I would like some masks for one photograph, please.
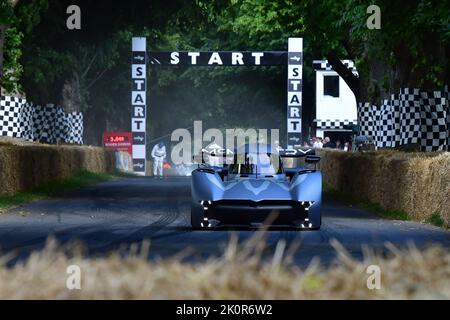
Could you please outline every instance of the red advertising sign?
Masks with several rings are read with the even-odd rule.
[[[120,133],[112,132],[104,132],[103,135],[103,144],[105,148],[111,148],[120,151],[125,151],[132,155],[132,133],[130,132],[118,132]]]

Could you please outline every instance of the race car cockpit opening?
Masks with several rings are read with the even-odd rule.
[[[228,172],[231,174],[243,176],[254,175],[276,175],[282,173],[282,169],[281,162],[278,155],[275,155],[267,153],[246,153],[243,155],[238,155],[235,157],[236,163],[230,164]]]

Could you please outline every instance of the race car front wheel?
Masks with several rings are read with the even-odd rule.
[[[191,207],[191,225],[193,229],[202,229],[201,222],[202,224],[202,216],[198,209],[196,207],[192,206]]]

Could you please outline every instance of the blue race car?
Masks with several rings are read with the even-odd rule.
[[[292,227],[307,230],[319,230],[321,223],[322,177],[319,170],[307,168],[284,168],[282,159],[304,157],[307,164],[316,164],[320,161],[320,157],[315,156],[314,150],[293,149],[287,150],[272,150],[271,145],[261,144],[247,144],[235,150],[232,160],[221,166],[214,166],[202,164],[192,172],[191,189],[192,194],[191,215],[191,223],[193,228],[198,229],[226,226],[242,226],[259,227],[266,224],[274,226]],[[209,157],[222,155],[209,154]]]

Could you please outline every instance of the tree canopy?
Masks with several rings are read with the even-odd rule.
[[[83,111],[85,115],[87,139],[89,143],[100,143],[101,132],[107,130],[130,130],[130,45],[133,34],[147,36],[149,50],[242,50],[287,50],[287,37],[300,36],[305,38],[304,91],[303,102],[306,120],[312,120],[314,113],[314,74],[311,60],[326,58],[356,93],[359,101],[377,101],[402,87],[420,87],[426,89],[440,89],[449,82],[450,20],[450,2],[434,0],[400,1],[376,0],[279,0],[275,1],[243,0],[148,1],[140,0],[117,1],[19,0],[0,0],[0,85],[10,92],[23,92],[29,100],[39,103],[55,103],[64,105],[66,109]],[[170,133],[175,127],[191,127],[193,120],[203,120],[207,126],[231,127],[285,128],[286,67],[248,67],[218,68],[150,67],[148,89],[150,138]],[[67,6],[75,4],[81,8],[82,30],[68,30],[66,26]],[[381,30],[372,30],[366,27],[368,5],[378,5],[381,10]],[[360,75],[357,79],[339,61],[346,58],[355,60]]]

